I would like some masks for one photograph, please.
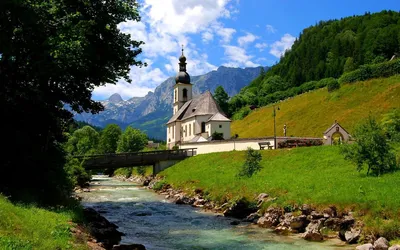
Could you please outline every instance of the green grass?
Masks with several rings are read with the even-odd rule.
[[[127,178],[128,178],[133,175],[139,175],[138,171],[138,167],[129,167],[125,168],[119,168],[114,171],[114,175],[119,175],[124,176]],[[144,176],[151,176],[153,173],[153,167],[151,166],[145,166],[145,172]]]
[[[279,103],[280,110],[276,112],[277,136],[283,136],[283,125],[287,123],[287,136],[311,136],[322,137],[324,131],[332,125],[336,119],[350,134],[359,122],[368,117],[369,112],[379,119],[392,108],[400,108],[400,75],[387,78],[374,79],[363,82],[359,82],[352,84],[345,84],[339,89],[329,94],[326,88],[302,94]],[[242,120],[232,121],[231,130],[232,135],[238,134],[240,138],[271,136],[273,135],[273,115],[272,106],[266,106],[252,112]]]
[[[400,215],[400,190],[398,183],[400,176],[400,171],[377,177],[366,176],[364,172],[357,172],[355,167],[343,159],[339,152],[339,148],[334,146],[318,146],[320,147],[300,148],[280,150],[261,151],[263,159],[261,163],[263,169],[250,178],[237,179],[236,175],[245,160],[245,151],[237,151],[207,154],[189,158],[160,173],[164,177],[166,182],[170,184],[175,188],[180,188],[192,193],[195,188],[202,189],[209,199],[222,203],[243,197],[251,201],[260,193],[265,192],[278,199],[273,203],[282,206],[293,206],[307,203],[322,208],[329,205],[336,205],[339,209],[356,211],[360,215],[364,215],[368,230],[379,232],[384,235],[390,234],[389,238],[400,237],[400,223],[398,219]]]
[[[8,201],[5,197],[0,195],[0,249],[5,250],[10,250],[41,249],[45,250],[52,249],[89,249],[86,245],[86,241],[80,241],[74,238],[70,231],[71,223],[75,218],[75,212],[68,210],[60,211],[56,212],[43,209],[30,205],[15,205]]]

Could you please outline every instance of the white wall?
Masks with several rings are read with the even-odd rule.
[[[209,128],[209,133],[211,136],[214,132],[223,133],[223,138],[226,140],[231,138],[230,121],[210,121],[207,125]],[[221,125],[221,129],[220,127]]]
[[[197,148],[197,154],[203,154],[215,152],[222,152],[236,150],[247,150],[248,146],[256,150],[260,149],[258,142],[264,142],[269,141],[273,147],[274,140],[271,138],[265,139],[261,138],[259,139],[251,139],[231,140],[213,141],[209,142],[189,143],[183,144],[179,147],[182,149],[193,148]]]
[[[182,133],[183,137],[183,141],[188,141],[192,139],[195,135],[193,127],[195,127],[195,117],[193,117],[189,119],[182,122],[182,126],[185,132]]]

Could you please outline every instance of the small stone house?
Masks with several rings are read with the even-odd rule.
[[[329,145],[340,144],[343,142],[348,142],[351,138],[351,136],[336,120],[335,123],[330,127],[323,133],[324,137],[325,145]]]

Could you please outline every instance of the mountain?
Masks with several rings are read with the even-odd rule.
[[[165,139],[165,129],[164,125],[172,115],[172,109],[173,87],[175,83],[175,77],[170,77],[159,85],[154,92],[149,92],[145,97],[134,97],[128,100],[124,101],[119,94],[114,94],[107,100],[100,102],[106,107],[104,111],[94,115],[89,113],[75,114],[74,118],[80,121],[84,121],[97,126],[103,127],[111,123],[115,123],[124,128],[129,125],[139,129],[147,133],[149,137],[157,139]],[[208,90],[213,93],[217,86],[221,85],[230,96],[234,96],[245,86],[259,75],[262,67],[246,68],[233,68],[221,66],[218,69],[199,76],[192,76],[191,81],[193,85],[193,95],[194,97]]]

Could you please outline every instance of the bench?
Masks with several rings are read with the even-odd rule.
[[[265,142],[260,142],[258,143],[260,147],[260,150],[262,150],[266,147],[268,147],[268,149],[272,149],[274,147],[271,146],[269,141]]]

